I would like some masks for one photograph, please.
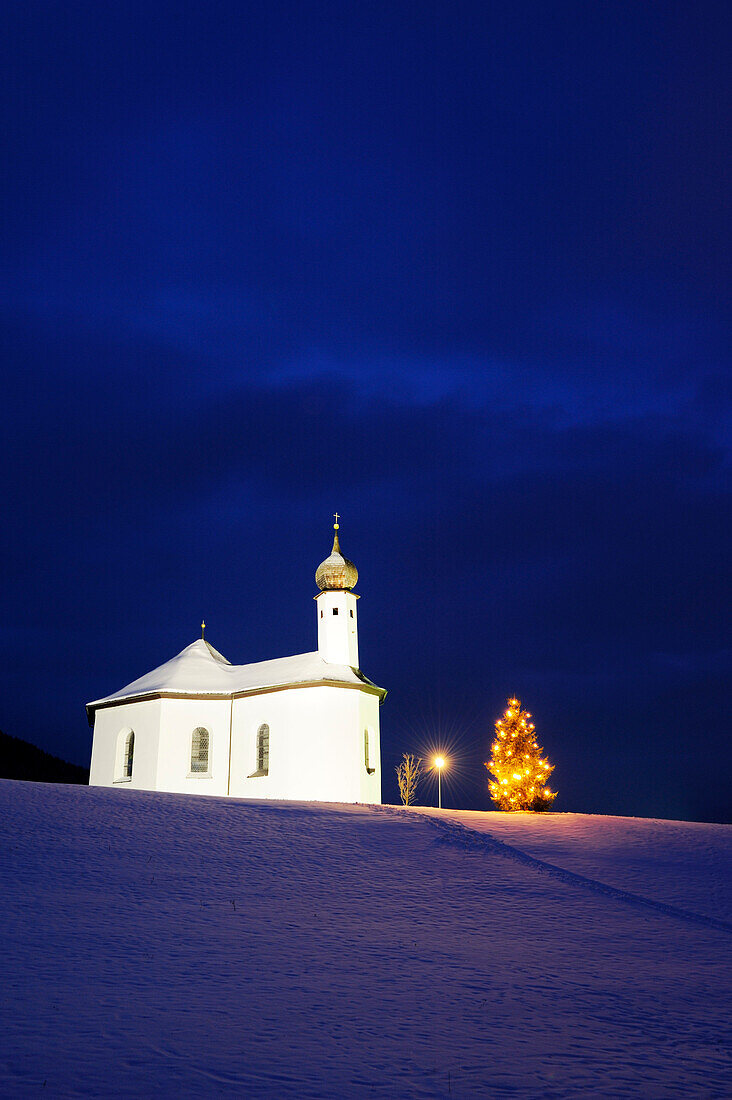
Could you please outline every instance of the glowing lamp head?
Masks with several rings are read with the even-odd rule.
[[[434,758],[434,764],[438,769],[442,769],[445,765],[446,761],[444,757],[439,755]]]

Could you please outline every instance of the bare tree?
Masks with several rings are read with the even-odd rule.
[[[413,754],[403,754],[402,761],[396,770],[402,804],[406,806],[415,804],[419,779],[421,774],[421,758],[417,759]]]

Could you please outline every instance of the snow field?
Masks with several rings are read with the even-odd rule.
[[[456,1097],[727,1097],[732,1077],[729,1010],[730,994],[732,827],[557,814],[542,817],[295,803],[260,803],[179,795],[0,781],[0,910],[4,932],[0,1034],[0,1095],[34,1096]]]

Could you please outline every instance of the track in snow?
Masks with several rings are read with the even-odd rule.
[[[475,832],[458,821],[431,815],[425,819],[440,830],[442,842],[475,851],[491,852],[522,863],[571,886],[577,886],[620,902],[641,908],[647,908],[675,919],[689,922],[732,934],[732,922],[716,919],[617,888],[602,882],[553,865],[485,832]]]

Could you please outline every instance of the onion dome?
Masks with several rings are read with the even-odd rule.
[[[333,527],[335,532],[333,546],[331,553],[318,567],[315,576],[316,583],[321,591],[336,590],[350,590],[355,587],[358,579],[358,572],[356,566],[341,554],[338,535],[339,525],[337,520]]]

